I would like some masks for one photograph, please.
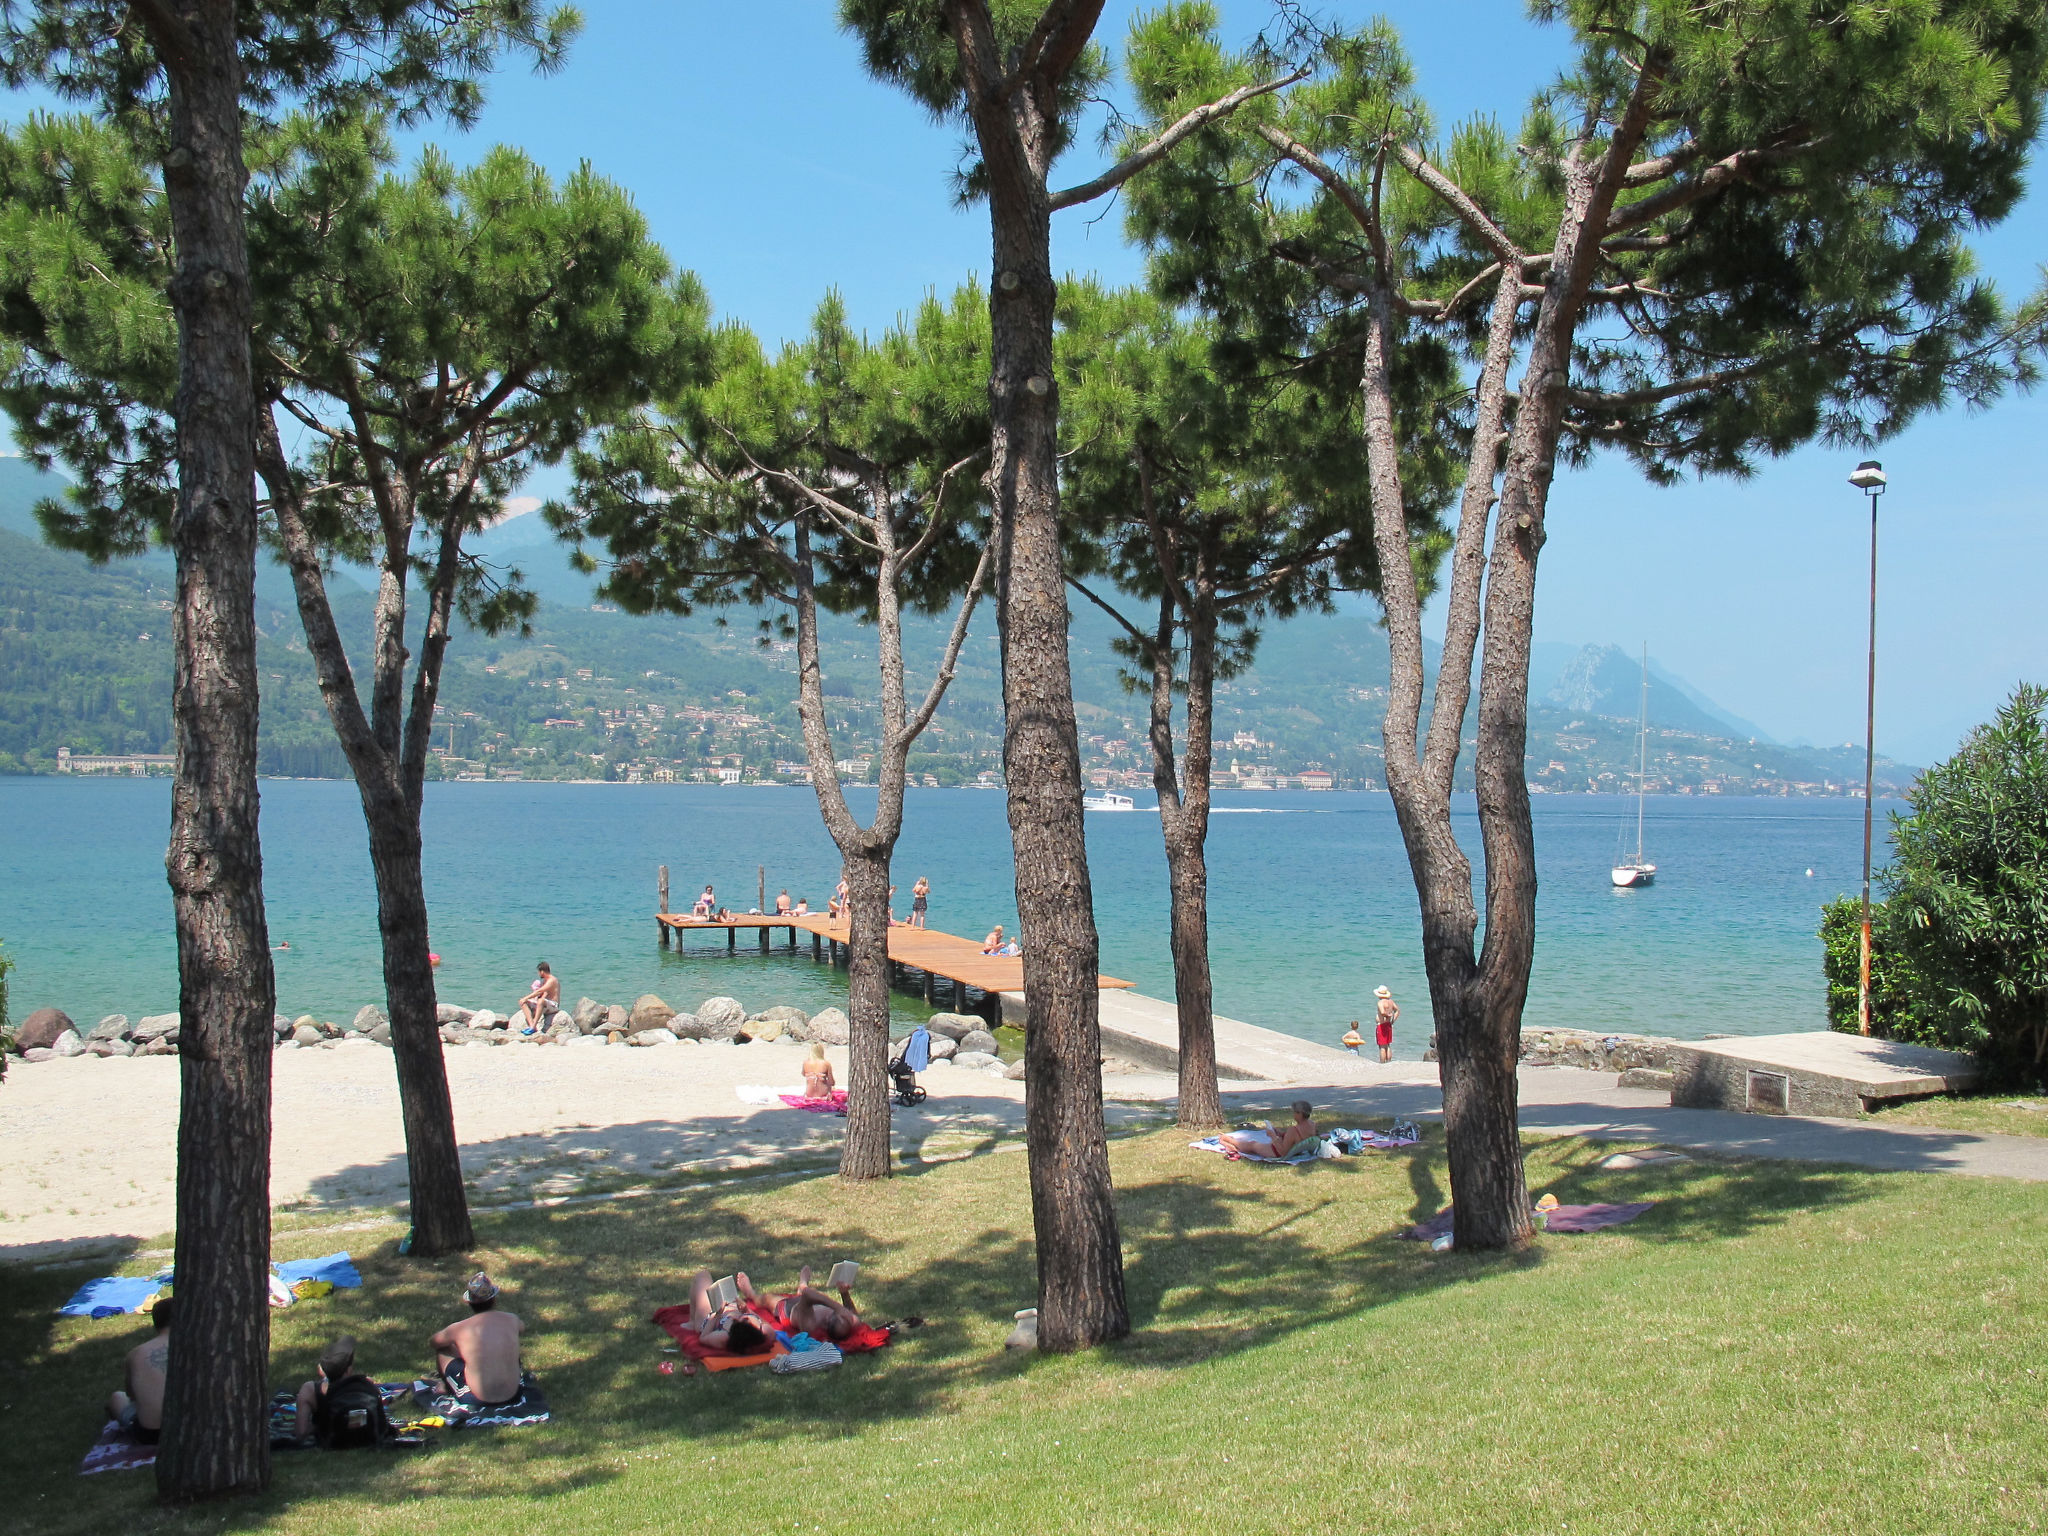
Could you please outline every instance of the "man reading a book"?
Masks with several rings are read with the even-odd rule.
[[[848,1339],[861,1325],[861,1319],[853,1304],[851,1288],[858,1266],[849,1260],[834,1266],[828,1281],[838,1289],[839,1300],[812,1284],[812,1270],[808,1265],[801,1270],[799,1290],[778,1299],[777,1314],[789,1331],[807,1333],[814,1339],[836,1342]]]

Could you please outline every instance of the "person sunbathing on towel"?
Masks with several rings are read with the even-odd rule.
[[[477,1408],[499,1407],[517,1400],[521,1394],[520,1337],[524,1326],[516,1315],[497,1309],[502,1292],[486,1273],[479,1271],[470,1280],[463,1293],[471,1315],[437,1332],[428,1342],[436,1354],[437,1368],[447,1390],[461,1406]]]
[[[849,1338],[862,1323],[854,1304],[850,1287],[840,1287],[838,1301],[812,1283],[812,1269],[806,1265],[801,1271],[799,1291],[779,1298],[776,1311],[789,1331],[809,1333],[813,1339],[839,1341]]]
[[[691,1322],[703,1344],[711,1349],[736,1354],[760,1354],[769,1350],[773,1342],[772,1333],[749,1313],[747,1304],[760,1302],[746,1274],[738,1273],[733,1277],[742,1299],[714,1308],[709,1297],[714,1280],[708,1270],[700,1270],[693,1278],[691,1286]]]
[[[173,1296],[160,1297],[152,1308],[153,1336],[126,1353],[123,1390],[113,1391],[106,1405],[108,1415],[136,1440],[144,1444],[157,1444],[160,1438],[170,1340],[169,1335],[175,1308]]]
[[[1289,1126],[1276,1130],[1269,1123],[1262,1129],[1226,1132],[1219,1135],[1218,1140],[1244,1154],[1284,1160],[1302,1143],[1319,1134],[1311,1118],[1313,1107],[1308,1101],[1296,1101],[1291,1105],[1295,1120]]]

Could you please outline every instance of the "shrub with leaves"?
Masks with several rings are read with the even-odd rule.
[[[1998,1079],[2039,1085],[2048,1075],[2048,689],[2023,684],[1991,723],[1976,728],[1956,756],[1926,771],[1910,796],[1913,814],[1894,818],[1895,861],[1884,877],[1887,890],[1877,949],[1883,955],[1887,1021],[1919,1021],[1895,1036],[1978,1052]],[[1850,1008],[1854,1009],[1854,905],[1848,911]],[[1831,941],[1829,967],[1832,1014],[1837,970]]]

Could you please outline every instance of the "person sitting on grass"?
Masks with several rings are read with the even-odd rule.
[[[840,1287],[838,1301],[812,1283],[813,1270],[807,1265],[801,1270],[799,1290],[778,1299],[776,1310],[787,1331],[808,1333],[814,1339],[835,1342],[849,1338],[861,1325],[861,1319],[854,1305],[850,1287]]]
[[[715,1281],[708,1270],[700,1269],[691,1281],[691,1322],[703,1344],[710,1349],[735,1354],[758,1354],[768,1352],[774,1340],[769,1330],[748,1312],[748,1303],[760,1303],[746,1273],[737,1273],[734,1279],[741,1298],[715,1308],[709,1295]]]
[[[301,1446],[319,1445],[331,1448],[359,1445],[374,1446],[388,1426],[376,1381],[355,1369],[356,1339],[344,1334],[336,1338],[319,1357],[315,1380],[304,1383],[297,1393],[294,1435]]]
[[[127,1353],[124,1368],[124,1389],[113,1392],[106,1405],[107,1415],[134,1439],[144,1444],[158,1444],[160,1439],[174,1297],[161,1297],[152,1309],[153,1336]]]
[[[524,1326],[516,1315],[498,1309],[502,1291],[485,1272],[479,1271],[470,1279],[463,1295],[471,1314],[434,1334],[428,1342],[436,1354],[437,1369],[447,1391],[463,1408],[503,1407],[521,1396],[520,1338]]]
[[[1317,1135],[1318,1131],[1311,1118],[1313,1107],[1308,1101],[1295,1101],[1291,1106],[1294,1117],[1293,1124],[1276,1131],[1268,1121],[1261,1129],[1226,1132],[1219,1135],[1218,1140],[1242,1154],[1284,1160],[1301,1144]]]
[[[806,1097],[815,1100],[830,1099],[835,1085],[834,1069],[827,1058],[824,1043],[815,1041],[810,1044],[808,1055],[802,1066]]]

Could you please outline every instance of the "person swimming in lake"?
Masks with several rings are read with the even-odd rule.
[[[1290,1106],[1294,1117],[1293,1124],[1276,1130],[1269,1122],[1260,1128],[1220,1133],[1217,1140],[1243,1154],[1284,1161],[1300,1144],[1320,1134],[1312,1120],[1313,1106],[1307,1101],[1296,1101]]]

